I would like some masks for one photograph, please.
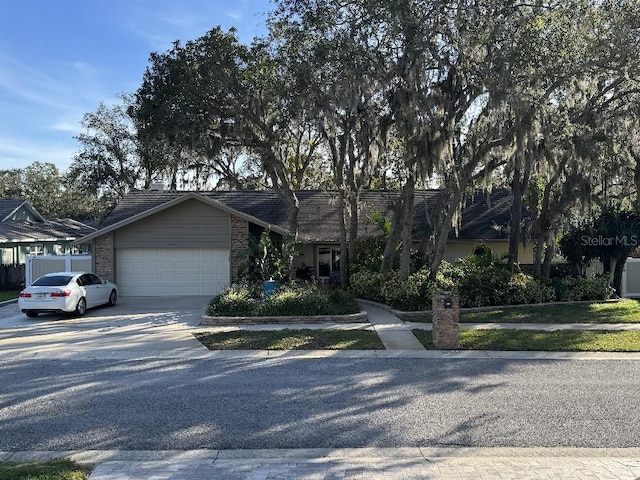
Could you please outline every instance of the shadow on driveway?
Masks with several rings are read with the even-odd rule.
[[[166,355],[189,355],[190,351],[201,352],[207,350],[191,334],[191,329],[198,325],[208,303],[209,297],[195,296],[191,297],[165,297],[161,298],[139,297],[120,298],[115,307],[101,307],[89,310],[84,317],[56,314],[42,314],[34,319],[29,319],[17,310],[17,305],[7,313],[6,307],[0,314],[0,355],[38,356],[72,356],[85,355],[90,357],[122,355],[126,357]]]

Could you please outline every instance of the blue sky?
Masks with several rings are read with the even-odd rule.
[[[84,113],[96,110],[100,102],[113,103],[119,94],[136,92],[152,51],[165,52],[177,38],[182,42],[197,38],[219,24],[225,30],[235,25],[240,41],[248,43],[254,37],[265,33],[266,12],[273,8],[268,0],[60,0],[0,0],[0,169],[23,168],[36,161],[54,163],[62,172],[68,167],[79,146],[73,137],[81,131],[80,122]]]

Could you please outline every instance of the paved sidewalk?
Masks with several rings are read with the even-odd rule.
[[[640,331],[640,323],[626,323],[604,324],[582,323],[566,323],[560,324],[538,323],[459,323],[460,329],[501,329],[524,330],[556,331],[559,330],[577,330],[586,331],[590,330],[609,331]],[[419,322],[405,322],[405,328],[414,329],[432,330],[432,324]]]
[[[19,461],[44,460],[61,456],[97,466],[89,478],[93,480],[235,480],[254,479],[274,480],[321,479],[376,479],[521,480],[528,479],[571,480],[634,480],[640,477],[640,448],[615,449],[539,448],[415,448],[386,448],[259,450],[133,451],[41,452],[0,452],[0,460]]]
[[[427,349],[417,339],[406,325],[397,317],[384,309],[368,304],[365,307],[369,321],[373,326],[376,332],[387,350],[410,350],[423,351]]]

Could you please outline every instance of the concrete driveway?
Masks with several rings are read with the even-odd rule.
[[[102,307],[90,310],[82,318],[57,314],[42,314],[32,320],[19,311],[16,303],[0,307],[0,358],[10,356],[26,357],[113,358],[183,357],[192,358],[203,355],[208,351],[191,334],[192,329],[197,326],[210,298],[195,295],[195,297],[165,297],[159,298],[139,297],[121,298],[115,307]]]

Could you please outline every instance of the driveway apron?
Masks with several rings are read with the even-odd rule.
[[[208,350],[192,336],[191,330],[197,326],[210,298],[201,296],[187,297],[140,297],[120,298],[116,307],[104,307],[91,310],[83,317],[75,317],[58,314],[42,314],[34,319],[29,319],[19,312],[16,304],[3,307],[0,311],[0,356],[41,357],[98,358],[183,357],[192,358],[207,354]]]

